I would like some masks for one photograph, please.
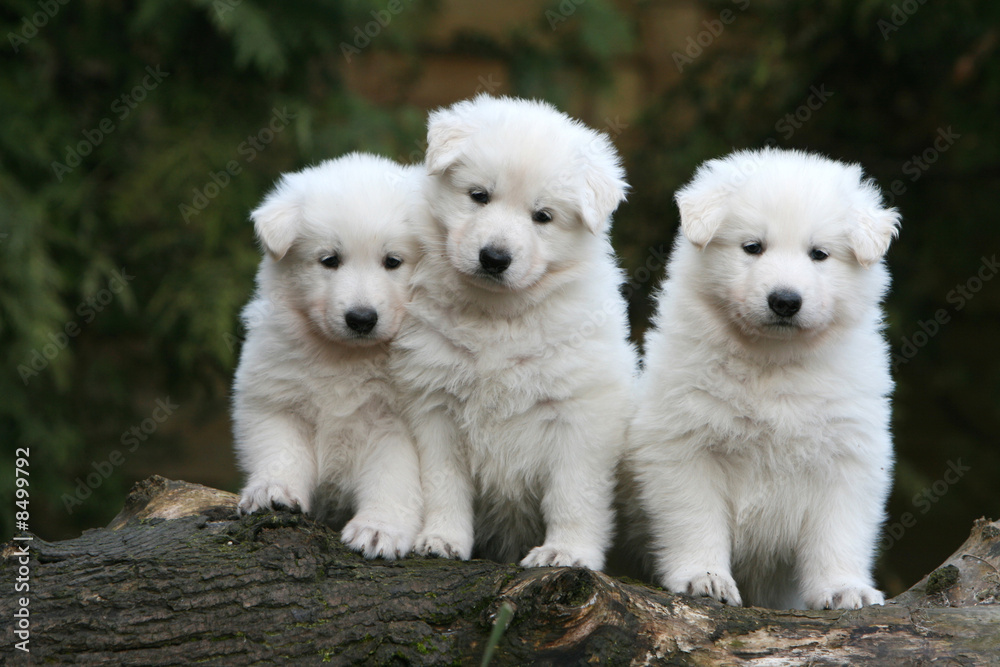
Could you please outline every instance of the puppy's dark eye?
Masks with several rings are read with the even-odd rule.
[[[392,255],[387,255],[384,260],[383,264],[386,269],[392,270],[397,268],[402,265],[403,261],[402,259]]]
[[[542,209],[534,212],[532,216],[532,220],[537,223],[547,223],[552,221],[553,217],[551,213],[547,210]]]
[[[325,256],[320,259],[320,263],[325,267],[335,269],[339,267],[341,262],[339,255],[335,254]]]
[[[821,261],[825,260],[829,257],[828,253],[822,250],[817,248],[813,248],[809,254],[810,258],[815,261]]]
[[[749,242],[742,246],[743,250],[748,254],[753,255],[758,255],[762,253],[764,249],[762,244],[758,242]]]
[[[472,200],[480,204],[488,204],[490,200],[489,193],[484,190],[478,189],[470,190],[469,195]]]

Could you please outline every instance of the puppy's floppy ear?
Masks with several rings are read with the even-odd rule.
[[[861,168],[852,164],[852,186],[856,196],[851,208],[851,214],[854,218],[854,225],[849,234],[852,251],[860,264],[868,267],[882,259],[887,251],[892,240],[899,232],[900,215],[896,208],[888,208],[883,205],[882,195],[872,179],[862,180]]]
[[[730,186],[722,160],[711,160],[699,166],[693,179],[676,192],[675,197],[680,213],[680,224],[682,232],[688,240],[700,249],[704,248],[716,234],[728,211],[727,200],[730,190]]]
[[[257,236],[265,249],[275,260],[279,260],[288,252],[298,233],[301,214],[301,202],[293,183],[286,174],[251,215]]]
[[[588,145],[583,156],[583,189],[581,205],[581,216],[588,230],[597,235],[605,233],[609,226],[610,216],[625,198],[629,187],[618,154],[605,134],[593,133],[592,141]]]
[[[460,104],[450,109],[440,109],[431,113],[428,121],[427,148],[425,158],[425,164],[428,175],[439,175],[456,162],[464,149],[467,139],[472,135],[474,128],[465,118],[461,111],[464,107]]]

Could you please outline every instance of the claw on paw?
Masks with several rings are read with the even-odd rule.
[[[424,556],[433,556],[459,560],[468,560],[471,556],[471,545],[467,547],[459,544],[459,540],[433,534],[426,534],[418,537],[414,549],[417,554]]]
[[[367,558],[383,558],[391,560],[404,557],[410,552],[413,544],[412,533],[404,528],[395,527],[386,523],[368,520],[356,517],[345,526],[341,533],[341,539],[350,548],[361,553]]]
[[[598,554],[591,554],[569,548],[548,546],[543,545],[532,549],[520,563],[521,567],[583,567],[600,571],[603,566],[603,558]]]
[[[287,485],[281,483],[264,481],[250,484],[242,490],[238,506],[240,514],[251,514],[259,511],[271,509],[307,513],[309,509],[309,504],[305,496],[289,489]]]
[[[709,571],[705,570],[702,574],[679,578],[677,581],[669,582],[666,587],[676,593],[686,594],[695,597],[703,596],[712,598],[720,602],[733,606],[742,606],[742,599],[735,581],[729,574]]]

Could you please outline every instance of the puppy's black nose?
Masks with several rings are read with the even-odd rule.
[[[781,317],[791,317],[797,313],[800,309],[802,304],[802,299],[799,294],[790,290],[781,289],[771,292],[768,297],[768,304],[771,310]]]
[[[484,271],[490,274],[497,275],[501,274],[508,268],[511,263],[512,259],[511,255],[505,250],[499,249],[493,246],[487,246],[481,249],[479,257],[480,263]]]
[[[345,312],[345,321],[348,327],[353,331],[359,334],[369,334],[374,328],[378,320],[378,315],[376,310],[371,308],[355,308]]]

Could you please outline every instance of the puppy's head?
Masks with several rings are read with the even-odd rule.
[[[697,257],[699,290],[743,335],[786,340],[816,335],[838,326],[848,326],[877,304],[887,287],[887,276],[881,261],[898,230],[899,216],[895,209],[885,207],[875,183],[864,177],[861,168],[799,151],[768,149],[757,151],[742,151],[701,165],[693,179],[676,194],[683,236],[700,251]]]
[[[604,242],[610,226],[610,215],[624,198],[627,186],[617,153],[607,137],[584,126],[545,103],[482,95],[430,114],[426,166],[429,175],[431,212],[444,236],[442,250],[452,268],[469,283],[494,292],[521,291],[559,284],[559,277],[570,275],[592,248]]]
[[[362,346],[389,341],[399,330],[408,298],[408,278],[419,253],[413,222],[422,201],[420,170],[370,155],[356,153],[284,176],[251,216],[270,265],[261,275],[261,290],[278,307],[290,309],[310,333],[340,344]]]

